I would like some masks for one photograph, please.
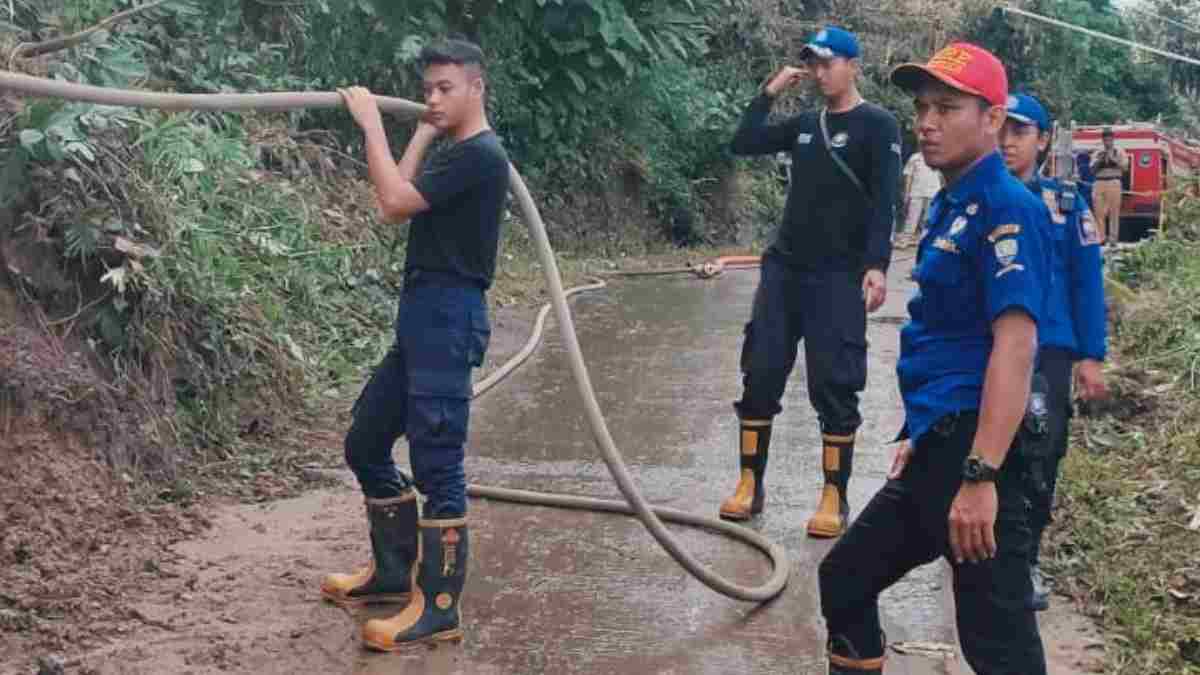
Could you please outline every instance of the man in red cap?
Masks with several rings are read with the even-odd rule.
[[[909,303],[910,321],[902,330],[898,377],[906,415],[901,445],[888,481],[820,565],[821,602],[829,633],[828,654],[831,674],[881,673],[885,651],[877,604],[880,593],[914,568],[945,556],[953,569],[958,631],[966,660],[978,675],[1046,675],[1045,658],[1035,616],[1028,605],[1032,540],[1027,520],[1020,457],[1009,452],[1025,412],[1037,344],[1037,322],[1044,316],[1050,277],[1049,214],[1044,204],[1008,172],[996,143],[1006,118],[1007,78],[1002,64],[990,53],[972,44],[955,43],[937,53],[926,65],[904,64],[892,72],[892,82],[915,95],[917,139],[927,164],[944,175],[945,184],[932,203],[913,275],[920,289]]]

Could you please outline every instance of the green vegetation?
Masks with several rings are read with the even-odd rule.
[[[61,340],[80,336],[107,365],[111,380],[137,398],[160,386],[169,399],[145,410],[158,452],[133,462],[144,469],[173,468],[176,447],[203,465],[270,453],[246,427],[352,395],[363,371],[386,346],[399,287],[406,230],[376,224],[371,193],[353,156],[359,135],[342,112],[269,116],[160,113],[54,101],[30,101],[8,124],[6,171],[13,176],[31,175],[43,229],[18,228],[14,235],[57,240],[67,290],[25,281],[25,290],[53,316],[80,313],[51,333]],[[525,3],[512,6],[474,27],[494,37],[493,116],[540,193],[569,193],[592,181],[601,186],[623,166],[637,166],[631,191],[646,196],[613,213],[627,221],[596,231],[596,222],[571,222],[555,230],[556,243],[572,243],[577,253],[563,260],[570,279],[585,269],[573,259],[589,253],[610,256],[651,252],[667,240],[662,232],[645,232],[646,211],[690,213],[700,203],[699,190],[719,163],[731,166],[719,142],[738,112],[732,97],[699,98],[696,94],[711,84],[707,70],[683,66],[683,58],[706,47],[701,14],[675,13],[670,3],[637,14],[645,30],[616,2],[585,13],[595,21],[566,21],[581,9]],[[411,96],[420,89],[413,61],[423,42],[463,19],[441,3],[310,3],[275,7],[243,2],[177,2],[156,7],[28,68],[38,74],[102,86],[171,88],[188,92],[328,89],[361,81],[380,92]],[[132,4],[113,0],[59,3],[22,0],[10,15],[22,43],[83,29]],[[511,222],[504,241],[505,260],[493,300],[498,304],[536,300],[539,273],[521,223]],[[550,200],[568,219],[585,212],[589,201]],[[649,99],[611,95],[625,86],[659,91]],[[559,36],[547,42],[525,27],[530,20]],[[568,149],[568,141],[593,144],[594,158]],[[409,126],[397,124],[393,141],[401,148]],[[688,230],[682,235],[693,241],[707,240]]]
[[[1099,621],[1108,639],[1109,673],[1200,673],[1200,573],[1195,554],[1200,548],[1200,373],[1200,303],[1195,302],[1200,283],[1200,201],[1180,191],[1165,234],[1122,257],[1115,276],[1136,291],[1135,301],[1117,310],[1109,378],[1115,389],[1112,402],[1075,423],[1074,446],[1065,464],[1049,566],[1059,584]]]

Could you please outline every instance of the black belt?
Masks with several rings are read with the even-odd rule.
[[[1119,175],[1114,177],[1097,177],[1094,182],[1109,181],[1114,180],[1119,181],[1123,179]]]

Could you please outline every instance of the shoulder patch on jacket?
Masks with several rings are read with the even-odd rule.
[[[988,236],[989,242],[994,243],[1001,238],[1007,236],[1019,234],[1021,231],[1021,226],[1018,224],[1006,224],[996,227]]]

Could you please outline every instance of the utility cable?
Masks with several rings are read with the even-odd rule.
[[[1001,5],[1000,9],[1005,12],[1019,15],[1055,26],[1144,51],[1189,64],[1200,66],[1200,60],[1187,56],[1111,35],[1064,21],[1014,7],[1010,5]]]

